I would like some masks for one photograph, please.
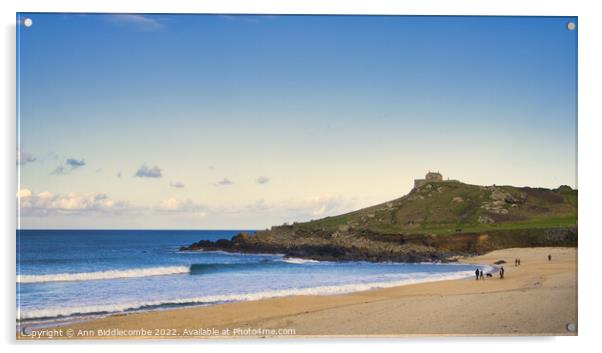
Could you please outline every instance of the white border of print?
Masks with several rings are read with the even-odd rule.
[[[1,106],[4,114],[1,140],[2,183],[0,208],[3,260],[1,335],[5,345],[10,345],[9,350],[38,351],[40,343],[15,342],[14,314],[15,310],[15,228],[16,222],[15,195],[17,188],[15,157],[15,12],[85,12],[194,13],[382,14],[427,15],[548,15],[579,16],[579,170],[578,185],[580,190],[579,209],[580,242],[579,247],[579,268],[592,274],[579,277],[579,336],[550,338],[534,337],[490,338],[429,338],[362,340],[358,339],[331,340],[217,341],[193,342],[209,347],[197,347],[189,341],[154,341],[151,345],[139,342],[94,342],[95,346],[85,348],[91,352],[106,351],[105,345],[123,345],[130,349],[143,349],[148,352],[163,352],[167,345],[177,345],[180,352],[196,352],[200,349],[216,351],[282,352],[283,348],[290,352],[304,352],[310,349],[343,349],[347,352],[360,352],[372,345],[378,345],[379,351],[474,352],[500,352],[544,349],[548,352],[582,351],[596,346],[599,323],[600,305],[596,297],[600,290],[597,250],[602,249],[602,236],[595,222],[602,195],[599,180],[600,171],[601,132],[600,85],[602,65],[601,36],[602,18],[593,1],[544,1],[411,0],[400,1],[386,0],[301,0],[297,1],[271,0],[210,0],[196,1],[188,0],[152,1],[118,0],[88,1],[79,0],[7,0],[0,2],[2,23]],[[43,344],[46,352],[79,352],[82,342],[68,344],[52,342]]]

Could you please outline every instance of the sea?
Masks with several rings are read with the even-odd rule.
[[[158,310],[187,306],[213,305],[219,303],[296,295],[331,295],[424,282],[466,278],[474,275],[475,266],[460,264],[423,263],[373,263],[357,261],[333,262],[288,258],[280,254],[246,254],[215,251],[179,251],[180,247],[201,240],[229,239],[242,230],[17,230],[16,298],[17,302],[17,324],[44,326],[55,325],[118,313]]]

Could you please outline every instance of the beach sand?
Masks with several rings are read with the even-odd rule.
[[[297,296],[150,312],[116,315],[60,327],[63,332],[70,329],[75,338],[99,338],[97,329],[150,330],[148,338],[287,337],[361,336],[466,335],[577,335],[567,330],[567,323],[577,323],[577,248],[521,248],[496,251],[482,256],[460,259],[465,263],[490,264],[505,259],[505,279],[500,279],[498,274],[477,282],[474,278],[426,283],[333,296]],[[113,332],[113,338],[140,338],[134,331],[125,335]],[[514,267],[514,258],[521,258],[521,266]],[[295,335],[278,330],[293,329]],[[547,260],[548,253],[552,255],[552,261]],[[83,335],[92,332],[92,337]],[[235,335],[234,330],[242,330]]]

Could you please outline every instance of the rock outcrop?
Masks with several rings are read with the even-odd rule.
[[[553,246],[577,246],[577,191],[566,186],[553,190],[538,188],[519,188],[508,186],[493,186],[487,187],[464,184],[456,181],[442,181],[434,184],[426,184],[414,189],[407,195],[401,198],[346,214],[304,223],[279,226],[252,234],[241,233],[230,240],[201,241],[181,248],[185,251],[202,250],[217,250],[248,253],[279,253],[287,256],[323,260],[352,260],[414,262],[427,261],[449,261],[460,255],[471,255],[508,247]]]

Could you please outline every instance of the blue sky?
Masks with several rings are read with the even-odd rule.
[[[33,20],[32,27],[18,26],[19,124],[18,148],[20,175],[21,228],[261,228],[276,224],[324,217],[400,197],[410,190],[414,178],[422,177],[428,170],[440,170],[444,176],[475,184],[503,184],[554,187],[564,184],[576,187],[576,68],[577,30],[568,31],[565,24],[577,18],[485,17],[309,16],[20,14]]]

